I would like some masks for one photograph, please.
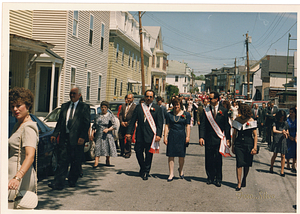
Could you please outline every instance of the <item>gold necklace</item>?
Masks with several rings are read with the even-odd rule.
[[[176,122],[175,115],[173,115],[175,123],[176,123],[180,120],[180,116],[182,115],[177,116],[179,117],[177,121]],[[179,111],[178,115],[180,113]],[[175,113],[175,112],[174,111],[174,113]]]

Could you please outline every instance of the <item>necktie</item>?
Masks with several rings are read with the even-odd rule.
[[[72,103],[72,104],[69,117],[67,128],[68,127],[69,130],[72,121],[74,108],[74,103]]]

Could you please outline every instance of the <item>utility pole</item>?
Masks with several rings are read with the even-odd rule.
[[[290,50],[294,50],[297,51],[297,49],[290,49],[290,40],[298,40],[296,39],[291,39],[291,35],[289,32],[288,39],[288,44],[287,59],[287,64],[286,73],[286,77],[285,92],[284,100],[286,103],[287,99],[287,96],[288,98],[287,93],[287,79],[288,77],[289,63],[290,65],[289,60],[289,52]],[[294,61],[293,64],[292,62],[293,66],[292,68],[294,68]]]
[[[248,45],[249,41],[248,32],[246,35],[246,46],[247,62],[247,100],[250,100],[250,82],[249,84],[250,80],[250,71],[249,60],[249,56]]]
[[[235,63],[234,76],[234,98],[236,94],[236,57],[235,59]]]
[[[140,42],[140,46],[141,62],[141,71],[142,87],[142,94],[146,93],[145,92],[145,83],[144,66],[144,60],[143,47],[143,43],[142,26],[141,16],[142,17],[141,11],[138,12],[139,16],[139,26]]]

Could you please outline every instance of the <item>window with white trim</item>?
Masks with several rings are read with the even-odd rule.
[[[118,95],[117,94],[117,78],[115,78],[114,91],[114,96]]]
[[[175,82],[178,82],[178,76],[175,76]]]
[[[128,57],[129,55],[128,65],[130,68],[131,58],[130,60],[131,56],[131,52],[129,50],[129,54]]]
[[[120,86],[120,96],[122,96],[122,87],[123,85],[121,81]]]
[[[78,34],[78,11],[73,11],[73,36],[76,36],[77,38]]]
[[[116,62],[118,62],[118,58],[119,48],[119,44],[117,44],[116,51]]]
[[[101,81],[102,77],[103,76],[99,75],[98,80],[98,92],[97,101],[100,101],[101,87]]]
[[[134,53],[132,53],[132,69],[134,66]]]
[[[160,68],[160,58],[161,57],[157,56],[156,68]]]
[[[86,94],[86,100],[90,100],[90,92],[91,78],[91,73],[89,70],[87,73],[87,86],[86,91],[87,89]]]
[[[93,42],[93,38],[94,24],[94,17],[91,13],[90,18],[90,22],[89,37],[89,43],[92,44]]]
[[[103,50],[104,44],[104,36],[105,30],[105,26],[102,22],[101,30],[101,34],[100,45],[100,49]]]
[[[75,86],[75,82],[76,68],[75,67],[71,67],[71,89]]]
[[[124,65],[124,60],[125,48],[123,46],[122,51],[122,65]]]

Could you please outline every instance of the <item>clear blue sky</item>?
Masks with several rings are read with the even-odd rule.
[[[288,34],[290,33],[292,39],[297,39],[297,13],[264,13],[250,12],[246,13],[236,12],[150,12],[146,11],[142,18],[142,26],[161,26],[162,31],[164,51],[169,53],[168,59],[186,62],[194,71],[197,76],[206,74],[211,72],[211,69],[220,68],[224,66],[233,67],[235,58],[237,58],[237,65],[245,65],[246,53],[245,39],[247,34],[252,37],[252,42],[249,46],[249,60],[258,60],[267,55],[287,55],[288,47]],[[296,41],[290,40],[290,49],[297,49]],[[135,11],[130,13],[138,20],[138,12]],[[292,55],[293,51],[288,53]]]

